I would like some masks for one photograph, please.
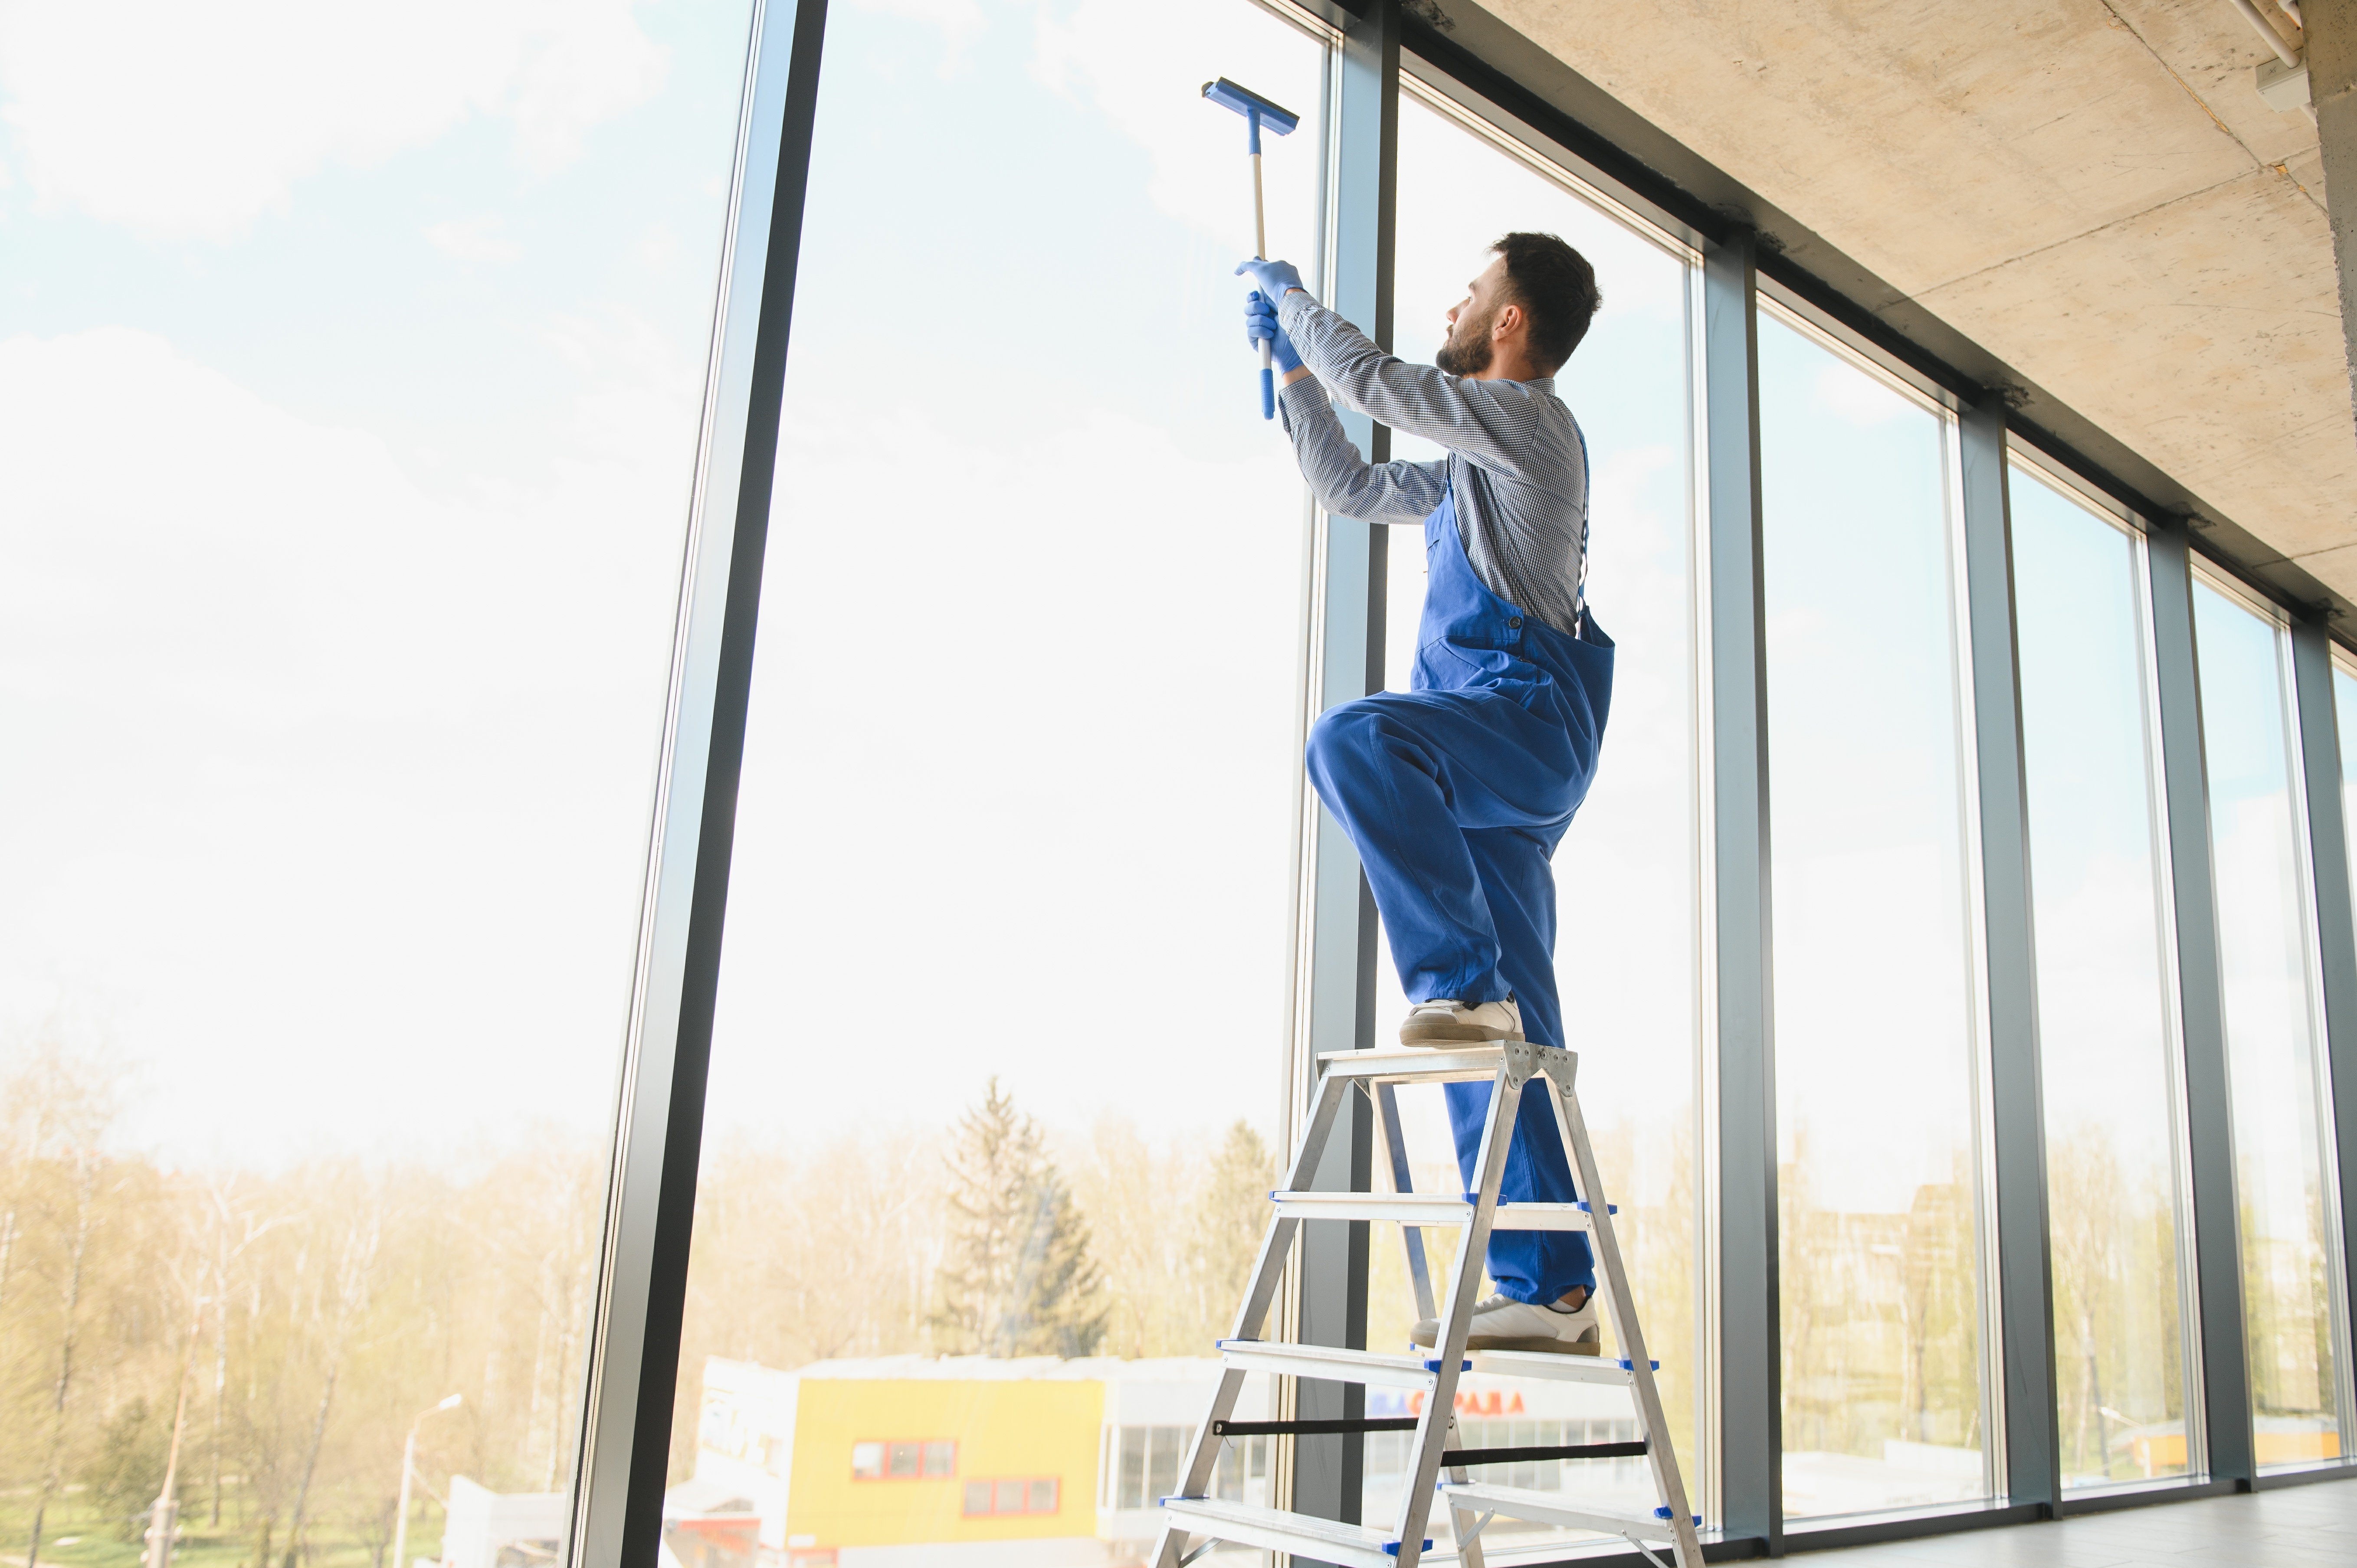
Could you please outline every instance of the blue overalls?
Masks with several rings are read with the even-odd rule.
[[[1530,1041],[1564,1045],[1553,960],[1556,927],[1551,855],[1591,784],[1609,710],[1614,645],[1583,613],[1579,638],[1532,619],[1479,581],[1462,547],[1452,488],[1424,523],[1428,580],[1411,691],[1379,693],[1329,709],[1311,729],[1306,761],[1314,788],[1355,843],[1385,928],[1402,985],[1411,1002],[1454,997],[1467,1005],[1514,996]],[[1501,1293],[1519,1301],[1550,1304],[1573,1288],[1595,1283],[1589,1245],[1579,1232],[1493,1232],[1487,1266]],[[1503,1176],[1502,1201],[1569,1201],[1577,1195],[1545,1095],[1523,1096]],[[1446,1092],[1463,1177],[1469,1189],[1491,1091],[1485,1084],[1448,1084]]]

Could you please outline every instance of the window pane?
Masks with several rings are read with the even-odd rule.
[[[1557,378],[1557,391],[1584,432],[1590,462],[1590,604],[1596,623],[1618,643],[1610,718],[1594,787],[1554,854],[1558,926],[1555,961],[1566,1046],[1582,1053],[1579,1085],[1652,1355],[1662,1362],[1661,1392],[1690,1493],[1697,1494],[1694,1073],[1697,1049],[1693,624],[1688,264],[1512,156],[1404,91],[1399,131],[1400,201],[1395,345],[1402,357],[1428,364],[1444,339],[1446,314],[1489,260],[1483,248],[1503,231],[1557,233],[1592,263],[1604,301],[1589,332]],[[1426,581],[1417,530],[1394,526],[1389,538],[1388,685],[1407,689]],[[1381,1226],[1372,1240],[1369,1344],[1403,1348],[1416,1313],[1396,1229]],[[1462,1187],[1437,1090],[1400,1094],[1417,1187],[1446,1192]],[[1652,1507],[1652,1482],[1593,1462],[1570,1467],[1566,1487],[1605,1506]],[[1522,1387],[1534,1414],[1625,1413],[1628,1392],[1559,1383]],[[1407,1006],[1385,947],[1378,964],[1377,1040],[1394,1039]],[[1398,1507],[1396,1474],[1379,1474],[1371,1457],[1363,1518],[1391,1519]],[[1500,1517],[1482,1532],[1485,1543],[1534,1545],[1566,1533]],[[1455,1233],[1426,1231],[1436,1280],[1443,1279]],[[1395,434],[1394,457],[1429,461],[1440,448]],[[1448,1515],[1437,1509],[1431,1531],[1447,1550]]]
[[[2263,1467],[2314,1463],[2343,1453],[2338,1381],[2339,1304],[2329,1238],[2309,899],[2301,865],[2303,815],[2295,789],[2297,744],[2287,720],[2286,644],[2276,625],[2197,581],[2194,606],[2213,867],[2215,872],[2240,1222],[2245,1332],[2258,1460]]]
[[[855,1495],[747,1477],[768,1544],[847,1538],[914,1554],[969,1541],[1093,1536],[1094,1509],[1028,1509],[1030,1482],[1051,1477],[1092,1499],[1109,1454],[1126,1506],[1176,1490],[1179,1428],[1165,1427],[1151,1455],[1101,1443],[1114,1390],[1139,1359],[1190,1357],[1175,1387],[1120,1426],[1198,1419],[1268,1214],[1286,1064],[1306,513],[1300,478],[1280,428],[1263,420],[1234,264],[1254,250],[1245,122],[1199,95],[1222,74],[1303,114],[1300,129],[1265,143],[1271,249],[1315,263],[1326,48],[1247,0],[1146,9],[1112,0],[980,0],[976,5],[830,6],[718,998],[679,1385],[683,1408],[726,1367],[753,1362],[781,1381],[796,1464],[845,1410],[891,1411],[892,1434],[959,1444],[960,1485],[921,1479]],[[718,1495],[742,1475],[676,1423],[675,1500]],[[985,1482],[990,1525],[965,1536],[964,1481]]]
[[[1944,421],[1782,322],[1762,314],[1760,351],[1772,827],[1775,1075],[1778,1096],[1785,1509],[1792,1516],[1838,1514],[1977,1498],[1988,1494],[1977,1228],[1975,983],[1969,962],[1956,651]]]
[[[1133,1509],[1146,1506],[1146,1467],[1148,1430],[1141,1427],[1122,1428],[1121,1435],[1119,1491],[1115,1507],[1122,1509]]]
[[[62,10],[5,30],[0,231],[0,1506],[11,1554],[137,1553],[115,1538],[160,1485],[184,1376],[180,1560],[343,1562],[387,1553],[402,1447],[418,1423],[408,1555],[441,1557],[447,1500],[476,1521],[478,1550],[538,1562],[564,1530],[654,776],[749,16],[745,0],[694,5],[476,6],[432,16],[352,6]],[[761,1462],[759,1433],[716,1429],[714,1439]],[[844,1434],[822,1463],[843,1477]]]
[[[927,1477],[949,1477],[955,1473],[955,1444],[951,1442],[931,1442],[924,1444],[923,1473]]]
[[[2130,536],[2017,467],[2011,488],[2017,626],[2031,854],[2040,1057],[2047,1134],[2059,1425],[2065,1486],[2085,1487],[2187,1472],[2187,1349],[2181,1310],[2190,1270],[2178,1105],[2182,1103],[2166,931],[2140,551]]]

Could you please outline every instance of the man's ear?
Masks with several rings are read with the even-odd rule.
[[[1518,304],[1509,304],[1501,308],[1494,318],[1492,335],[1493,341],[1501,341],[1512,336],[1524,322],[1524,314]]]

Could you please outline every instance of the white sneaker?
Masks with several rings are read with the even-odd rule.
[[[1600,1355],[1600,1334],[1595,1293],[1591,1288],[1577,1309],[1523,1303],[1498,1294],[1475,1304],[1467,1348],[1469,1351],[1495,1350],[1548,1352],[1595,1357]],[[1412,1328],[1411,1340],[1417,1348],[1434,1348],[1438,1341],[1438,1325],[1436,1319],[1423,1319]]]
[[[1518,1004],[1511,997],[1469,1007],[1455,999],[1437,999],[1412,1004],[1410,1014],[1401,1026],[1400,1039],[1403,1046],[1431,1047],[1503,1040],[1519,1042],[1524,1040]]]

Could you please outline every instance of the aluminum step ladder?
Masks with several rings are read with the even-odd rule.
[[[1497,1041],[1437,1049],[1397,1047],[1322,1055],[1317,1090],[1231,1336],[1219,1343],[1224,1369],[1180,1476],[1179,1495],[1161,1499],[1164,1519],[1151,1568],[1181,1568],[1220,1542],[1275,1551],[1348,1568],[1413,1568],[1434,1549],[1426,1533],[1436,1497],[1449,1509],[1460,1564],[1482,1568],[1481,1531],[1497,1516],[1622,1536],[1658,1564],[1652,1544],[1667,1543],[1678,1568],[1702,1568],[1696,1516],[1692,1516],[1630,1294],[1625,1269],[1574,1089],[1575,1053],[1521,1042]],[[1298,1226],[1307,1219],[1400,1221],[1422,1315],[1439,1318],[1438,1346],[1400,1356],[1259,1338]],[[1465,1350],[1489,1235],[1493,1229],[1579,1230],[1591,1236],[1601,1307],[1612,1324],[1619,1358]],[[1221,1444],[1232,1438],[1412,1429],[1411,1457],[1398,1514],[1387,1526],[1353,1525],[1211,1497]],[[1640,1443],[1471,1450],[1451,1447],[1458,1377],[1470,1369],[1501,1376],[1621,1385],[1632,1393]],[[1458,1195],[1413,1192],[1394,1095],[1397,1085],[1487,1080],[1493,1090],[1479,1154],[1480,1190]],[[1425,1402],[1414,1420],[1238,1423],[1232,1420],[1245,1376],[1253,1372],[1421,1391]],[[1635,1455],[1649,1459],[1660,1505],[1645,1515],[1587,1506],[1563,1494],[1496,1486],[1468,1476],[1487,1464]],[[1522,1094],[1533,1086],[1548,1094],[1583,1200],[1566,1204],[1498,1202],[1508,1144]],[[1305,1191],[1353,1086],[1372,1098],[1394,1188],[1390,1194]],[[1463,1227],[1438,1314],[1417,1226]]]

